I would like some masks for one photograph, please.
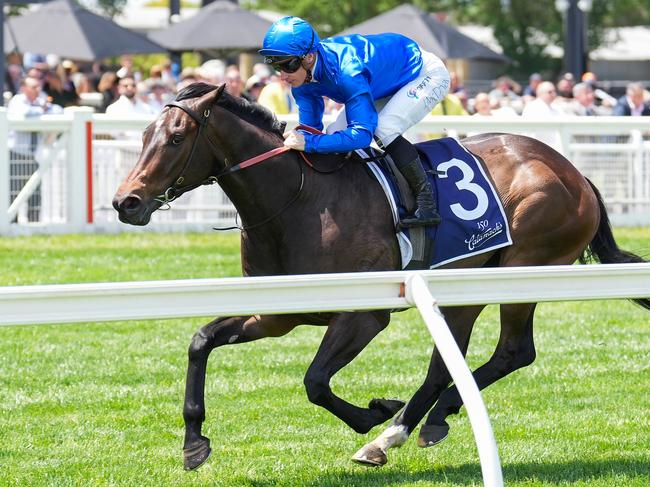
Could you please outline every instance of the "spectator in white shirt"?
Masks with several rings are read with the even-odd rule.
[[[38,146],[42,141],[42,135],[38,132],[22,132],[10,131],[8,135],[8,143],[10,159],[10,202],[14,200],[28,181],[40,166],[36,156]],[[48,114],[62,113],[62,108],[58,105],[52,104],[42,92],[40,79],[28,76],[21,80],[20,87],[20,92],[12,97],[7,107],[7,114],[12,117],[22,118],[37,117]],[[34,222],[39,220],[41,201],[40,186],[38,186],[28,198],[26,212],[25,219]]]
[[[528,103],[524,108],[521,117],[539,119],[550,119],[562,117],[563,113],[554,107],[552,104],[556,97],[556,89],[553,83],[544,80],[537,88],[536,93],[536,98]],[[561,152],[561,140],[557,130],[541,130],[537,132],[529,135],[543,142]]]
[[[473,106],[474,110],[473,116],[492,116],[491,100],[488,94],[483,92],[479,92],[475,97]]]
[[[161,79],[151,78],[147,83],[149,91],[147,98],[147,104],[154,109],[155,113],[160,113],[166,105],[172,98],[167,87]]]
[[[118,87],[119,98],[113,103],[106,108],[106,114],[123,118],[128,118],[139,115],[155,115],[156,111],[153,107],[139,99],[137,95],[137,87],[135,79],[129,75],[119,80]],[[116,137],[129,140],[141,141],[142,132],[135,130],[129,130],[114,134]],[[128,149],[129,152],[133,149]],[[128,153],[133,156],[131,152]]]
[[[588,83],[582,82],[577,84],[573,88],[573,101],[567,108],[567,113],[571,115],[584,116],[596,116],[609,115],[610,111],[605,107],[595,105],[595,95],[593,87]]]
[[[150,106],[136,98],[137,91],[136,80],[131,76],[126,76],[121,78],[118,84],[118,90],[119,98],[113,103],[108,106],[105,114],[117,116],[142,115],[153,115],[157,112]]]

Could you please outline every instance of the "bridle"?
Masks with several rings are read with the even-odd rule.
[[[281,146],[227,168],[215,175],[210,176],[200,182],[184,185],[185,174],[191,164],[197,145],[203,130],[207,125],[211,112],[210,108],[206,108],[201,115],[193,109],[175,100],[167,103],[164,107],[175,107],[182,110],[197,122],[199,128],[193,141],[191,149],[180,176],[176,179],[174,183],[161,194],[155,197],[154,200],[167,205],[188,191],[204,185],[211,185],[217,182],[220,177],[239,171],[273,157],[292,150],[290,147]],[[300,181],[298,189],[293,197],[277,212],[260,222],[246,227],[238,227],[214,228],[218,230],[228,230],[233,229],[248,230],[265,224],[274,219],[296,201],[302,192],[305,178],[302,164],[299,164],[300,172]],[[206,139],[213,149],[216,149],[216,145],[206,133]],[[299,152],[305,162],[313,168],[312,164],[306,157],[303,152]],[[226,158],[225,165],[229,164]]]
[[[210,176],[200,182],[183,186],[185,179],[184,175],[190,166],[196,149],[197,143],[201,136],[203,130],[207,125],[211,112],[210,108],[206,108],[201,116],[197,111],[184,104],[174,100],[167,103],[164,107],[175,107],[182,110],[198,123],[198,130],[192,144],[191,150],[180,175],[173,184],[160,195],[156,196],[154,199],[164,204],[170,203],[186,192],[194,189],[203,185],[211,185],[217,182],[220,177],[246,168],[275,156],[291,150],[289,147],[282,146],[271,150],[230,167],[228,167],[216,175]],[[215,151],[218,152],[216,145],[206,133],[206,139]],[[308,165],[312,165],[311,164],[303,154],[303,158]],[[228,160],[225,158],[225,164],[228,165]]]
[[[185,104],[174,100],[167,103],[164,107],[175,107],[180,109],[192,118],[198,125],[197,133],[192,143],[191,149],[180,175],[172,185],[153,199],[163,205],[167,205],[186,192],[201,186],[214,184],[222,177],[252,166],[293,149],[286,146],[275,148],[237,164],[226,168],[218,174],[209,176],[200,182],[184,185],[185,179],[185,174],[190,166],[199,140],[209,120],[211,109],[207,108],[200,114]],[[303,165],[298,161],[300,172],[300,181],[298,189],[292,198],[278,211],[262,221],[249,226],[239,227],[214,228],[218,230],[227,230],[234,229],[247,230],[261,226],[276,218],[298,199],[304,187],[305,177]],[[350,159],[346,157],[341,165],[333,170],[329,171],[318,170],[305,155],[304,151],[297,151],[307,165],[317,172],[325,174],[336,172]],[[221,152],[206,132],[206,139],[216,153]],[[322,132],[307,126],[300,125],[295,128],[316,133]],[[228,160],[224,158],[224,163],[228,167]]]
[[[179,176],[171,186],[165,190],[162,194],[155,197],[154,200],[164,204],[168,204],[176,199],[184,193],[203,185],[211,185],[217,182],[219,176],[210,176],[200,182],[183,186],[185,179],[185,174],[191,164],[197,145],[198,140],[201,138],[202,131],[207,125],[211,112],[210,108],[206,108],[202,115],[186,105],[174,100],[166,104],[165,107],[178,107],[195,120],[198,125],[198,130],[196,136],[193,141],[189,155]],[[211,141],[210,137],[206,137],[209,143],[214,147],[214,143]]]

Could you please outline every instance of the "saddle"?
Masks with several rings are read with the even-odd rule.
[[[401,206],[406,210],[408,214],[412,214],[416,207],[415,197],[410,187],[390,156],[384,152],[373,147],[369,147],[365,149],[348,152],[341,161],[341,154],[331,153],[311,153],[308,158],[313,168],[319,172],[326,173],[337,171],[349,162],[362,162],[367,172],[374,178],[375,176],[368,163],[374,163],[380,166],[391,180],[400,201]],[[412,257],[405,269],[410,270],[428,269],[434,250],[433,239],[427,237],[425,226],[408,229],[408,235],[413,251]],[[311,127],[300,124],[296,129],[308,131],[312,133],[323,133]],[[399,216],[396,221],[396,234],[402,233],[397,227]]]
[[[341,161],[341,154],[333,153],[309,153],[309,159],[318,172],[333,172],[339,169],[349,162],[357,162],[366,163],[373,162],[381,166],[391,177],[399,193],[399,198],[402,204],[409,213],[412,213],[416,207],[415,197],[405,178],[398,169],[391,157],[386,153],[373,147],[367,147],[369,148],[348,152]],[[372,174],[366,164],[365,169]]]
[[[499,196],[479,159],[454,139],[449,137],[415,144],[431,185],[435,186],[442,223],[438,226],[402,228],[397,225],[403,216],[412,213],[415,205],[415,199],[407,183],[389,155],[373,147],[343,155],[339,154],[309,154],[314,163],[325,170],[314,169],[320,172],[334,172],[349,162],[362,162],[365,170],[380,184],[389,203],[402,259],[402,268],[408,270],[431,269],[471,256],[512,245],[508,222]]]
[[[409,185],[389,155],[381,150],[370,147],[363,151],[368,155],[356,154],[357,158],[361,161],[367,163],[363,166],[373,177],[376,177],[368,163],[373,162],[379,166],[390,179],[401,205],[405,209],[407,214],[412,214],[416,207],[416,202],[415,197]],[[427,237],[426,227],[415,227],[407,229],[408,237],[412,247],[412,257],[408,264],[403,270],[415,270],[428,269],[434,252],[434,240]],[[396,222],[396,233],[399,234],[400,230],[397,226],[399,217]]]

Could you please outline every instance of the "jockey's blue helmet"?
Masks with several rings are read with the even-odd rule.
[[[306,21],[298,17],[288,16],[277,21],[270,27],[265,36],[263,42],[263,48],[258,52],[264,56],[304,56],[315,51],[320,40],[317,34],[311,25]]]

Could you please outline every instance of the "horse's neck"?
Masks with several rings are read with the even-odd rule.
[[[266,160],[253,166],[236,172],[220,180],[221,186],[239,213],[245,225],[249,226],[271,218],[276,224],[281,220],[299,218],[304,212],[311,213],[311,206],[316,211],[325,208],[342,207],[354,201],[362,206],[370,206],[383,196],[383,191],[379,185],[369,177],[362,164],[354,160],[350,161],[342,170],[326,174],[320,174],[307,168],[297,152],[292,151]],[[274,141],[272,137],[247,124],[240,126],[223,127],[223,133],[234,134],[231,138],[219,138],[225,142],[223,148],[230,165],[237,164],[282,145],[281,140]],[[355,208],[349,208],[349,213],[354,214]]]
[[[301,172],[300,167],[296,161],[297,154],[288,153],[269,158],[250,167],[238,171],[222,179],[220,183],[222,188],[233,204],[246,224],[255,223],[279,211],[283,205],[300,191],[301,181]],[[276,143],[268,137],[260,137],[255,133],[246,133],[232,141],[223,149],[230,166],[236,165],[249,159],[281,146],[281,141]]]
[[[225,156],[227,158],[229,167],[235,165],[257,156],[278,147],[282,147],[282,142],[279,138],[276,140],[271,136],[266,134],[262,134],[259,129],[245,125],[240,126],[234,126],[225,130],[220,130],[215,132]],[[234,136],[229,134],[235,134]]]

